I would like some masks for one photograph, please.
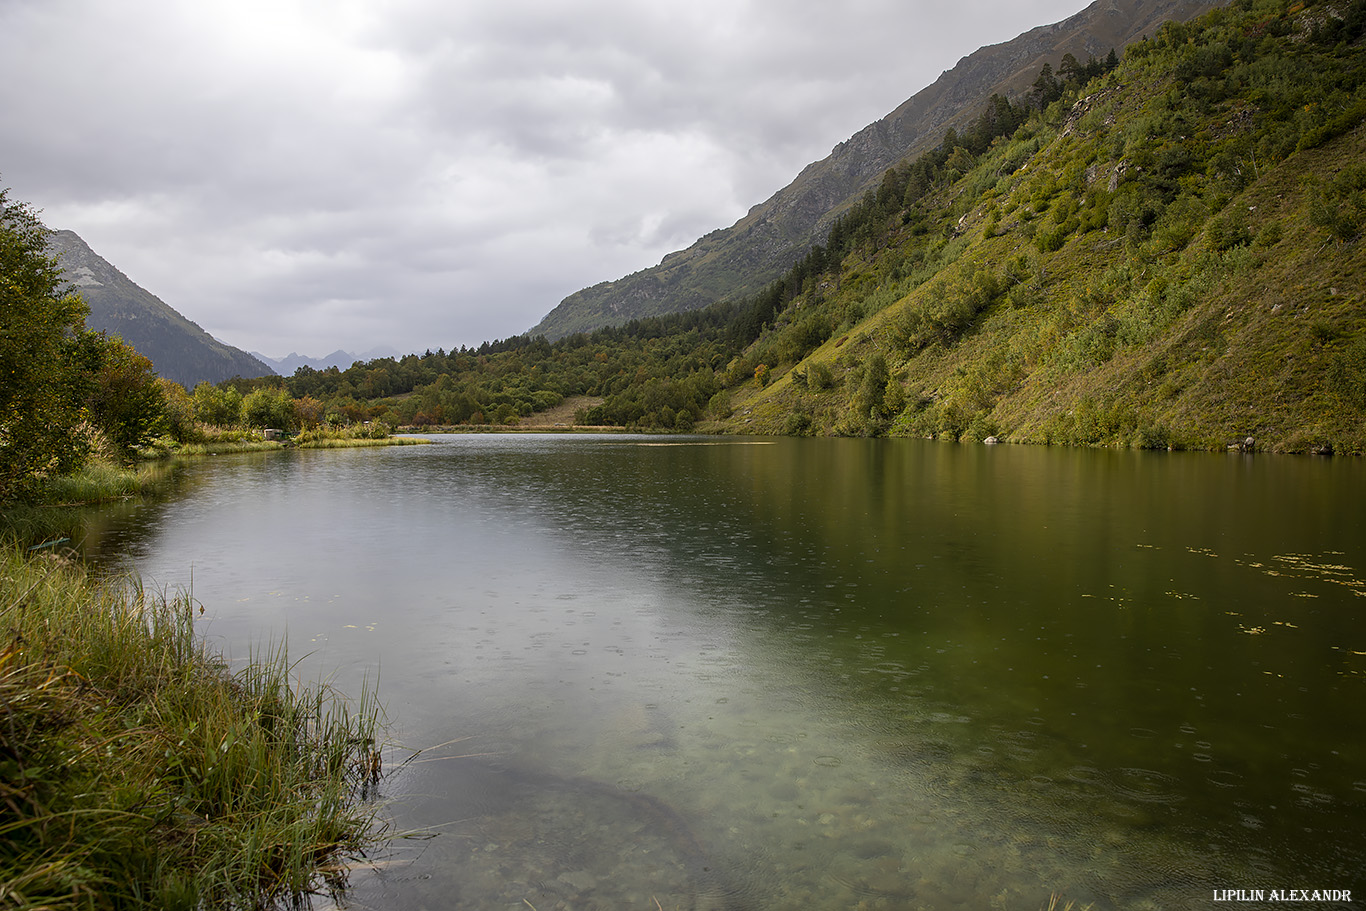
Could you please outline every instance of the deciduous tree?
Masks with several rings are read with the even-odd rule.
[[[110,439],[125,457],[135,448],[148,442],[165,424],[166,400],[151,361],[118,338],[102,332],[81,331],[69,340],[72,383],[76,405],[83,409],[88,419]]]
[[[68,472],[79,465],[86,451],[80,436],[71,432],[80,417],[72,397],[65,353],[69,338],[82,328],[87,309],[78,295],[68,293],[55,259],[47,254],[49,232],[29,206],[9,201],[8,191],[0,187],[0,502],[20,494],[43,474]]]

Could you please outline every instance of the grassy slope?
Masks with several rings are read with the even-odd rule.
[[[728,429],[759,432],[878,433],[981,439],[989,433],[1024,442],[1217,448],[1251,436],[1262,446],[1293,452],[1331,445],[1338,452],[1366,451],[1366,403],[1356,391],[1366,330],[1362,241],[1340,242],[1309,221],[1310,203],[1320,184],[1366,160],[1366,128],[1359,126],[1320,147],[1294,151],[1274,166],[1255,162],[1258,141],[1276,129],[1243,91],[1209,106],[1190,104],[1163,61],[1141,59],[1120,69],[1082,100],[988,151],[975,168],[937,198],[936,231],[918,235],[892,226],[879,249],[849,256],[824,303],[808,292],[774,322],[770,338],[811,310],[837,311],[856,299],[871,316],[844,327],[797,367],[800,374],[828,366],[835,381],[832,389],[799,388],[788,371],[765,388],[749,382],[734,391]],[[1257,176],[1229,182],[1214,166],[1181,175],[1179,193],[1155,222],[1136,231],[1116,222],[1111,176],[1144,152],[1143,146],[1247,151],[1242,165]],[[909,404],[868,417],[854,406],[866,364],[880,352]],[[970,298],[985,274],[988,302],[960,330],[926,338],[925,324],[951,300]],[[1071,210],[1086,214],[1088,201],[1111,209],[1110,225],[1096,231],[1073,225],[1056,251],[1037,241]],[[1025,166],[1011,175],[1001,163],[1019,157],[1025,141],[1042,144]],[[1334,58],[1344,69],[1361,68],[1359,42]],[[1276,46],[1281,57],[1300,53],[1291,38]],[[1183,135],[1161,133],[1175,118]],[[1134,175],[1121,169],[1116,190]],[[765,338],[751,355],[763,358]]]

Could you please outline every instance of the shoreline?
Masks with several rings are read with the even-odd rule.
[[[54,553],[23,553],[11,543],[0,552],[1,687],[8,723],[0,728],[0,787],[10,811],[0,855],[0,896],[19,905],[57,909],[135,907],[184,908],[269,905],[326,885],[329,865],[366,844],[373,814],[364,802],[379,776],[378,705],[367,687],[354,704],[325,685],[295,688],[284,648],[256,655],[246,669],[231,675],[194,629],[194,604],[190,596],[153,597],[135,580],[95,581],[82,566]]]

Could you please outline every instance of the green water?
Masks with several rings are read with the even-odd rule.
[[[1053,894],[1104,909],[1213,908],[1215,890],[1338,889],[1366,898],[1366,469],[1354,460],[975,447],[904,441],[527,436],[464,436],[430,446],[204,459],[165,500],[106,517],[85,544],[93,560],[135,567],[149,584],[193,588],[206,634],[241,661],[261,641],[287,639],[305,674],[326,673],[347,690],[377,673],[395,741],[384,789],[389,831],[413,833],[352,868],[347,891],[317,906],[419,908],[1042,908]]]

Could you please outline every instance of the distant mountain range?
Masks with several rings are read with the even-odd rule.
[[[90,308],[86,327],[118,336],[151,361],[158,374],[190,388],[203,381],[217,383],[235,376],[255,377],[273,374],[271,367],[246,352],[219,341],[151,293],[142,288],[94,251],[72,230],[53,231],[49,246],[66,278],[78,290]]]
[[[358,354],[353,354],[339,349],[320,358],[315,358],[292,352],[284,358],[276,359],[257,352],[250,352],[253,356],[268,365],[276,372],[284,376],[292,376],[299,367],[306,366],[316,370],[323,370],[333,366],[345,370],[358,361],[369,361],[374,359],[399,356],[401,352],[388,347],[380,346]]]
[[[804,168],[794,180],[729,228],[714,230],[685,250],[668,254],[658,266],[576,292],[563,301],[529,332],[555,340],[566,335],[649,316],[697,309],[722,299],[736,299],[757,292],[792,266],[814,243],[823,243],[833,221],[877,182],[890,166],[938,146],[949,126],[962,130],[978,118],[993,93],[1017,101],[1028,93],[1045,62],[1056,69],[1066,53],[1084,62],[1090,56],[1101,58],[1148,34],[1168,20],[1185,21],[1223,4],[1220,0],[1097,0],[1081,12],[1061,22],[1032,29],[1011,41],[978,49],[889,114],[835,147],[828,157]]]

